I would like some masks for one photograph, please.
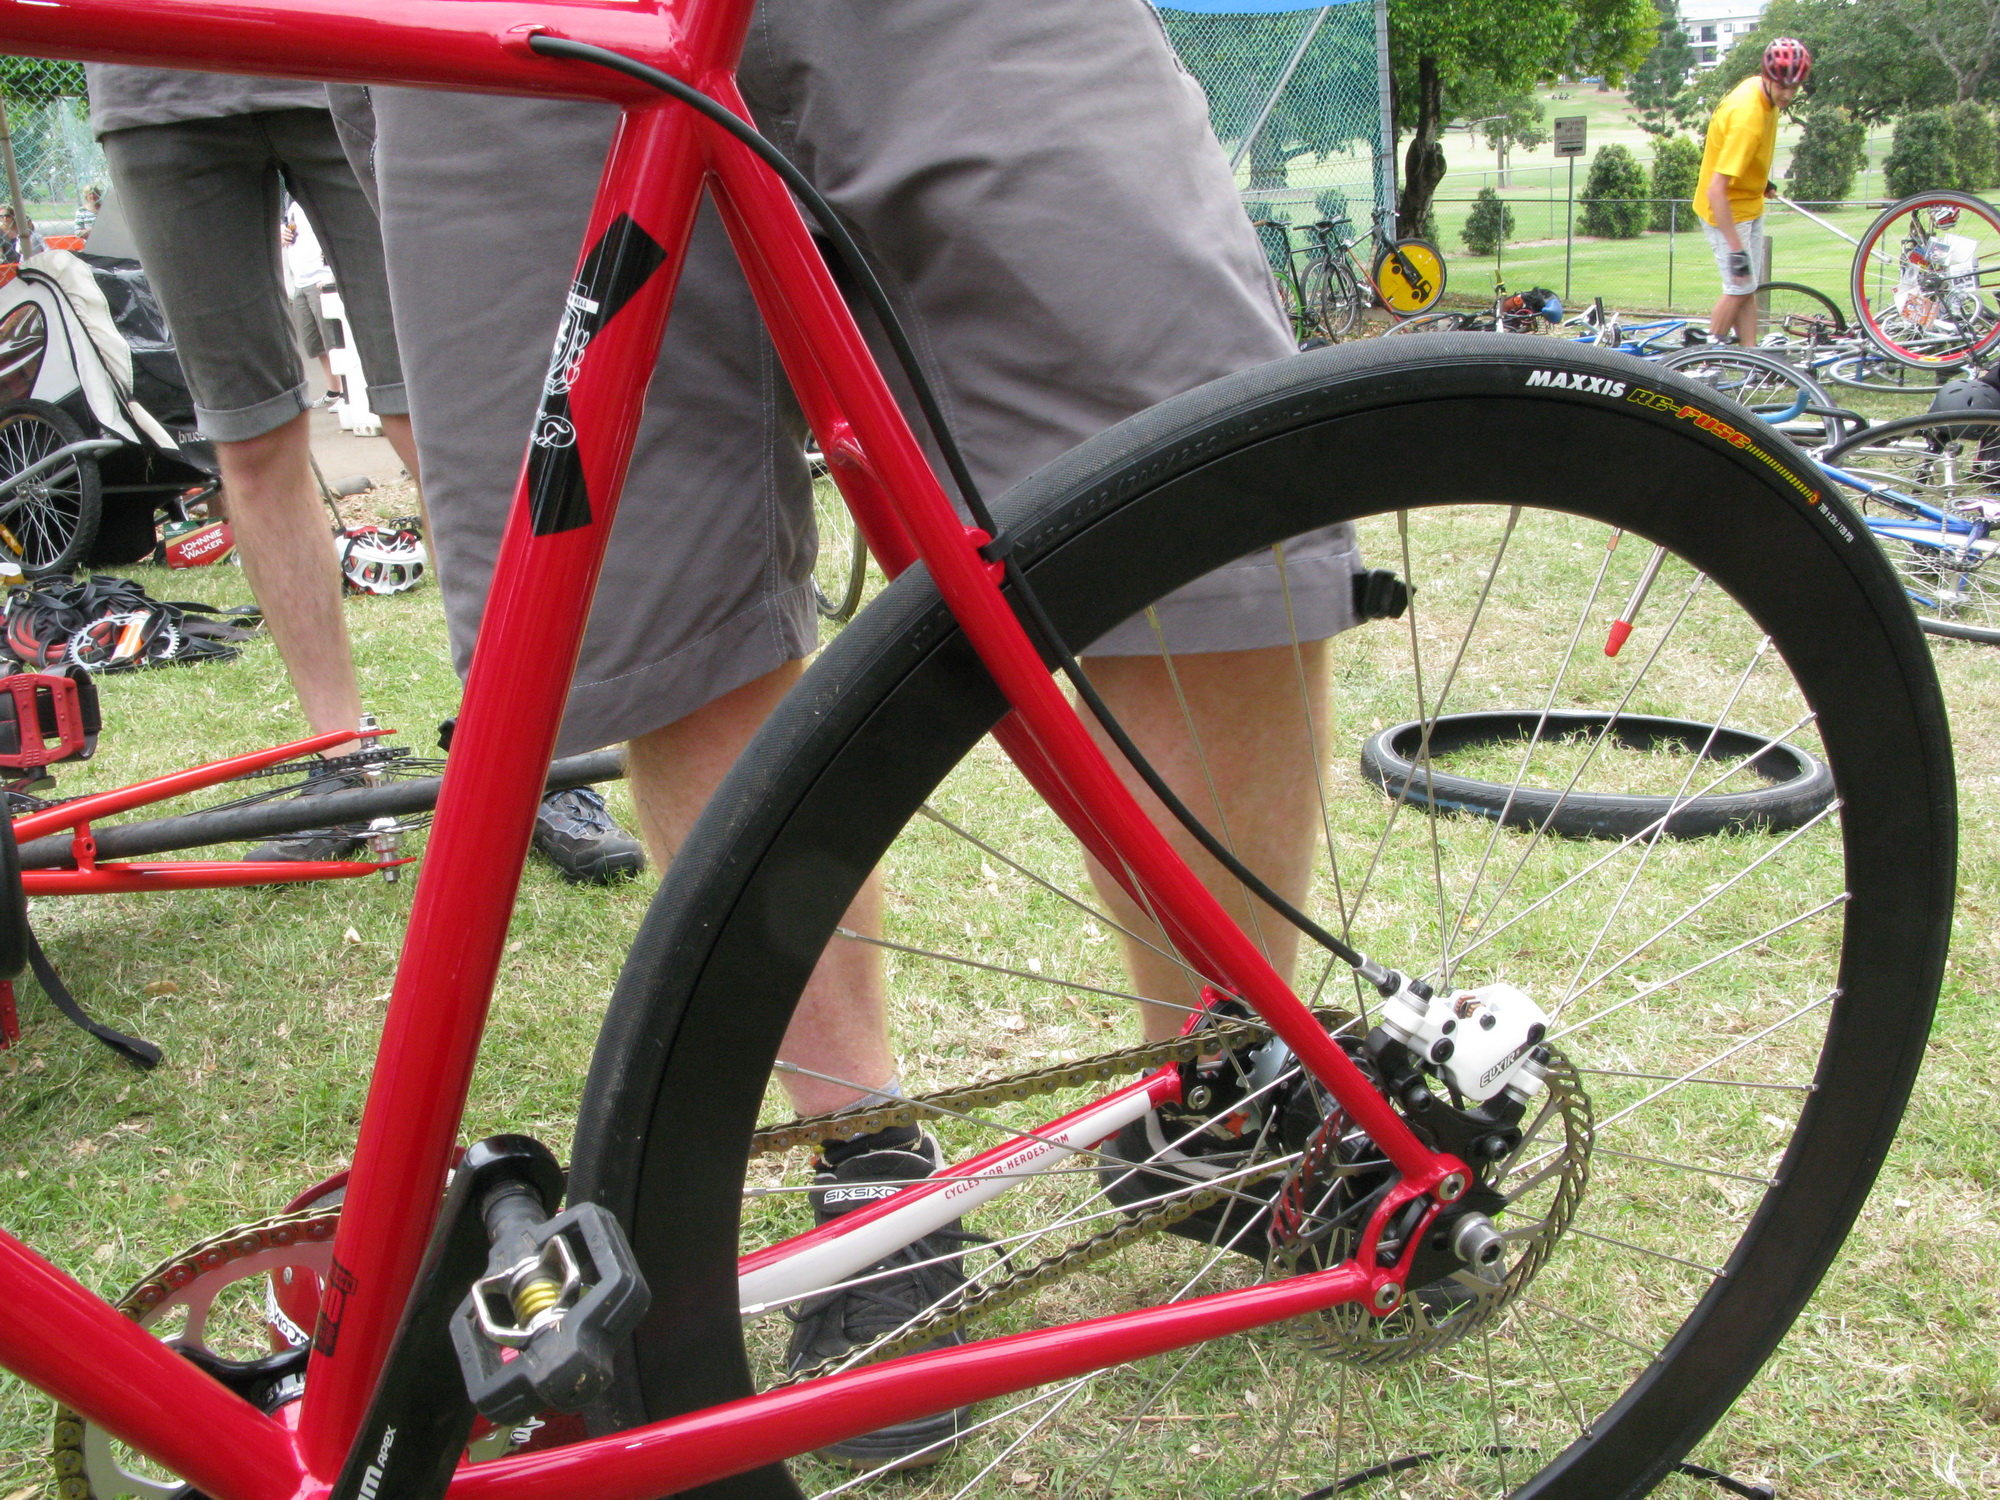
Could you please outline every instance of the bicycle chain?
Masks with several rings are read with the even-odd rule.
[[[1140,1072],[1267,1040],[1270,1030],[1260,1022],[1220,1020],[1188,1034],[969,1086],[903,1099],[877,1109],[796,1119],[753,1134],[752,1156],[869,1133],[945,1111],[959,1113],[1101,1082],[1124,1073]],[[1207,1188],[1122,1221],[998,1281],[967,1289],[948,1306],[931,1310],[908,1327],[862,1350],[790,1375],[784,1385],[816,1378],[835,1368],[888,1357],[956,1330],[977,1313],[1005,1306],[1152,1233],[1165,1229],[1286,1168],[1276,1164],[1233,1180],[1230,1189]],[[159,1264],[113,1305],[135,1321],[200,1275],[268,1249],[331,1238],[339,1215],[311,1209],[231,1228]],[[93,1500],[83,1473],[83,1417],[65,1408],[57,1408],[53,1446],[61,1500]],[[1351,1019],[1339,1011],[1313,1011],[1321,1025],[1335,1026]]]
[[[112,1305],[137,1323],[163,1301],[199,1277],[266,1250],[287,1248],[300,1243],[331,1241],[338,1219],[338,1210],[312,1208],[230,1228],[160,1263]],[[84,1468],[85,1417],[59,1404],[53,1425],[52,1460],[57,1475],[59,1500],[94,1500]]]
[[[1199,1030],[1167,1041],[1139,1045],[1066,1063],[925,1095],[902,1098],[876,1108],[805,1117],[754,1132],[751,1144],[751,1156],[782,1152],[796,1146],[875,1133],[891,1126],[917,1124],[930,1116],[960,1114],[1070,1088],[1102,1083],[1123,1073],[1140,1072],[1267,1040],[1272,1033],[1262,1022],[1219,1019]],[[1344,1011],[1313,1010],[1314,1019],[1329,1030],[1352,1020]]]
[[[1199,1030],[1168,1041],[1141,1045],[987,1083],[916,1097],[872,1111],[810,1117],[756,1133],[752,1155],[788,1148],[801,1142],[845,1138],[900,1124],[913,1124],[944,1101],[956,1112],[1106,1080],[1122,1072],[1146,1070],[1269,1039],[1270,1029],[1260,1022],[1219,1019]],[[1232,1179],[1229,1189],[1205,1188],[1122,1221],[1001,1279],[961,1290],[949,1304],[928,1310],[911,1323],[863,1348],[790,1374],[779,1385],[790,1385],[905,1352],[958,1329],[976,1314],[1008,1305],[1075,1271],[1103,1259],[1144,1236],[1168,1227],[1291,1167],[1280,1162]],[[1339,1010],[1314,1010],[1314,1019],[1330,1030],[1353,1019]]]
[[[1137,1215],[999,1280],[975,1287],[969,1284],[950,1304],[927,1311],[912,1323],[857,1352],[852,1350],[808,1369],[791,1373],[776,1386],[787,1386],[906,1352],[958,1329],[977,1313],[1006,1306],[1077,1270],[1101,1260],[1146,1235],[1154,1233],[1240,1192],[1245,1186],[1290,1169],[1291,1163],[1275,1163],[1251,1173],[1232,1176],[1230,1189],[1205,1188],[1174,1202]]]

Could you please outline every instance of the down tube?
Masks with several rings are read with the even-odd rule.
[[[653,366],[699,202],[701,163],[685,109],[665,101],[625,114],[609,154],[502,546],[383,1033],[334,1252],[331,1286],[315,1335],[300,1431],[302,1455],[312,1474],[330,1480],[346,1458],[412,1285],[440,1202],[531,831]]]

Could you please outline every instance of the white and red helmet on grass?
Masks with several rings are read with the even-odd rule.
[[[422,579],[428,560],[416,517],[384,524],[351,527],[336,533],[334,539],[346,588],[352,592],[385,595],[399,593],[415,586]]]

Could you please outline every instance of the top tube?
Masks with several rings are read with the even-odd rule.
[[[243,0],[0,0],[0,47],[13,54],[328,81],[598,100],[624,105],[653,103],[658,94],[627,76],[536,55],[527,44],[535,33],[556,35],[612,49],[698,84],[719,68],[734,68],[753,0]]]

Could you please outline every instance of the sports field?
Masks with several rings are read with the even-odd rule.
[[[1513,287],[1547,286],[1574,307],[1599,297],[1612,310],[1706,312],[1719,290],[1713,260],[1699,223],[1685,206],[1674,211],[1675,228],[1622,241],[1577,235],[1568,247],[1570,164],[1554,157],[1552,144],[1513,152],[1504,175],[1483,140],[1461,129],[1447,133],[1445,148],[1450,169],[1434,201],[1439,243],[1447,258],[1453,303],[1484,302],[1497,276]],[[1844,303],[1853,245],[1781,204],[1773,203],[1765,221],[1772,244],[1771,278],[1806,282]],[[1591,161],[1604,145],[1622,144],[1649,167],[1657,138],[1644,131],[1624,94],[1578,83],[1538,92],[1548,119],[1578,115],[1587,118],[1587,154],[1575,161],[1575,194],[1584,194]],[[1816,213],[1850,235],[1860,235],[1886,200],[1881,163],[1892,143],[1886,127],[1869,136],[1867,163],[1846,206],[1813,206]],[[1497,256],[1470,254],[1461,235],[1465,219],[1481,188],[1494,187],[1515,213],[1514,234]],[[1294,161],[1289,174],[1290,189],[1265,192],[1275,216],[1304,221],[1316,216],[1311,197],[1322,169],[1312,161]],[[1780,188],[1801,130],[1796,120],[1782,123],[1776,159]],[[1356,206],[1356,226],[1365,228],[1366,212]]]

